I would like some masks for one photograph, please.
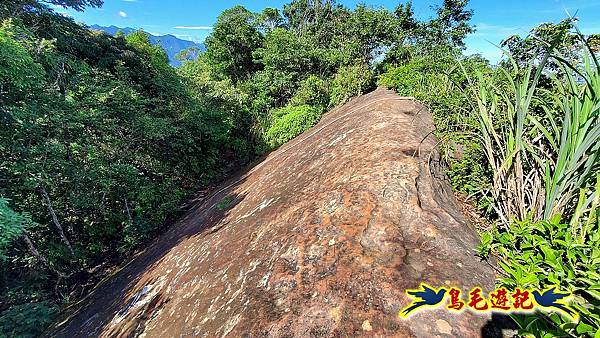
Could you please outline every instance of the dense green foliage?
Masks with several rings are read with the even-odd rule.
[[[247,133],[237,132],[240,116],[231,113],[227,106],[194,99],[195,93],[170,65],[163,50],[150,44],[145,33],[137,32],[125,37],[114,38],[90,31],[66,18],[42,8],[41,12],[24,10],[20,15],[3,21],[0,26],[0,194],[0,259],[2,303],[0,310],[1,335],[30,335],[40,333],[62,303],[81,296],[76,288],[103,266],[114,264],[159,232],[187,195],[233,167],[242,159],[248,157],[248,150],[242,146],[248,138]]]
[[[574,322],[569,318],[564,318],[556,314],[540,316],[528,316],[512,315],[520,327],[522,333],[530,333],[536,336],[566,336],[570,333],[574,335],[594,335],[600,327],[600,228],[598,208],[600,197],[596,192],[594,202],[585,219],[574,222],[561,221],[560,217],[534,222],[527,220],[511,222],[505,231],[495,231],[483,234],[483,244],[481,248],[485,254],[492,249],[500,259],[499,264],[505,274],[499,281],[501,285],[508,288],[523,287],[537,289],[545,289],[551,286],[558,286],[560,290],[574,293],[574,301],[570,304],[580,316],[579,322]]]
[[[439,138],[453,188],[472,199],[490,224],[482,234],[481,256],[496,255],[505,274],[498,282],[506,286],[545,287],[553,284],[574,293],[581,321],[575,324],[557,315],[515,316],[523,334],[539,336],[595,334],[600,324],[598,170],[600,158],[600,83],[596,57],[598,37],[573,33],[572,21],[541,25],[526,37],[508,37],[503,44],[509,56],[495,68],[479,56],[463,56],[464,38],[474,30],[466,0],[444,0],[435,10],[435,17],[422,21],[415,18],[410,2],[398,5],[394,11],[362,5],[350,10],[334,1],[293,0],[281,10],[268,8],[256,14],[239,5],[223,12],[206,42],[207,52],[182,53],[183,65],[176,69],[170,67],[164,50],[150,44],[144,31],[116,37],[93,32],[49,10],[47,2],[80,10],[87,6],[101,6],[101,0],[55,0],[44,2],[11,0],[0,3],[0,271],[0,336],[34,336],[40,334],[64,305],[82,296],[89,284],[163,230],[188,195],[268,150],[276,148],[314,126],[326,111],[380,85],[425,102],[433,112]],[[228,197],[216,206],[222,211],[232,202]]]
[[[278,145],[315,124],[318,120],[315,116],[358,95],[375,88],[377,67],[385,52],[398,47],[398,42],[410,35],[413,44],[417,36],[436,36],[444,38],[444,46],[460,45],[463,38],[458,38],[457,27],[464,26],[471,13],[464,10],[465,1],[447,1],[436,12],[441,16],[421,24],[412,17],[411,7],[396,14],[387,10],[360,5],[351,10],[333,1],[318,1],[296,0],[284,6],[283,11],[269,8],[260,13],[253,13],[240,6],[224,11],[219,17],[212,33],[206,41],[207,52],[195,60],[185,62],[179,72],[210,97],[220,96],[224,93],[228,93],[222,102],[245,116],[248,127],[244,126],[241,130],[251,130],[255,148],[258,153]],[[296,109],[294,114],[280,114],[280,109],[289,106],[298,107],[308,105],[311,109]],[[406,20],[412,21],[415,27],[407,28]],[[456,38],[449,38],[449,31],[455,32]],[[294,126],[292,131],[285,131],[286,126]]]
[[[319,120],[320,116],[319,111],[312,107],[307,105],[301,106],[290,106],[282,108],[273,112],[273,116],[274,122],[265,134],[266,141],[269,146],[275,148],[283,144],[292,139],[315,124]]]

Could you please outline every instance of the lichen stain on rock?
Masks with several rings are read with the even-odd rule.
[[[72,317],[50,335],[62,337],[89,336],[119,337],[132,336],[157,337],[185,336],[206,337],[384,337],[478,336],[487,318],[468,313],[456,314],[441,310],[420,312],[408,319],[398,318],[398,311],[411,302],[404,290],[416,288],[421,283],[469,288],[478,285],[488,290],[493,287],[494,273],[473,254],[478,238],[460,212],[439,165],[431,115],[421,103],[400,97],[390,91],[379,89],[328,112],[316,126],[270,154],[257,166],[233,178],[196,206],[179,222],[115,276],[100,286],[71,313]],[[231,202],[226,209],[216,207],[226,198]]]

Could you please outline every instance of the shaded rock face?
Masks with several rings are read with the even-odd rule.
[[[404,290],[417,288],[421,281],[435,286],[482,287],[487,291],[493,288],[493,272],[473,254],[479,238],[460,212],[444,175],[440,172],[431,116],[423,105],[380,88],[326,114],[318,125],[272,153],[254,168],[231,180],[197,206],[167,233],[84,300],[52,335],[70,337],[76,336],[217,337],[326,337],[371,336],[429,337],[433,336],[464,337],[479,336],[488,318],[466,312],[457,315],[444,310],[423,310],[408,319],[398,318],[398,311],[411,303]]]

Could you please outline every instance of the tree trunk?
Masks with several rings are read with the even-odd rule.
[[[48,267],[49,266],[48,262],[45,257],[43,257],[35,247],[27,234],[24,234],[24,240],[31,254],[38,260]]]
[[[53,221],[53,223],[59,234],[63,243],[67,245],[72,256],[75,257],[75,255],[72,247],[68,239],[64,233],[63,229],[52,206],[51,202],[47,193],[44,187],[42,187],[41,190],[42,195],[47,205]]]
[[[27,234],[24,234],[23,237],[26,244],[31,254],[46,267],[58,275],[60,281],[60,278],[65,278],[66,276],[65,274],[59,271],[52,267],[44,256],[40,254]]]
[[[125,197],[124,202],[125,206],[128,217],[131,223],[133,224],[133,221],[130,211],[127,200]]]

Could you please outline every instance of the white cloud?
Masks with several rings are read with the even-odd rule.
[[[127,13],[123,11],[119,11],[118,13],[120,17],[121,16],[122,18],[126,18],[127,17]]]
[[[211,30],[214,28],[211,26],[176,26],[172,28],[179,29],[197,30]]]
[[[174,36],[180,39],[191,41],[197,43],[201,43],[203,40],[200,38],[196,36],[184,34],[171,34]]]

